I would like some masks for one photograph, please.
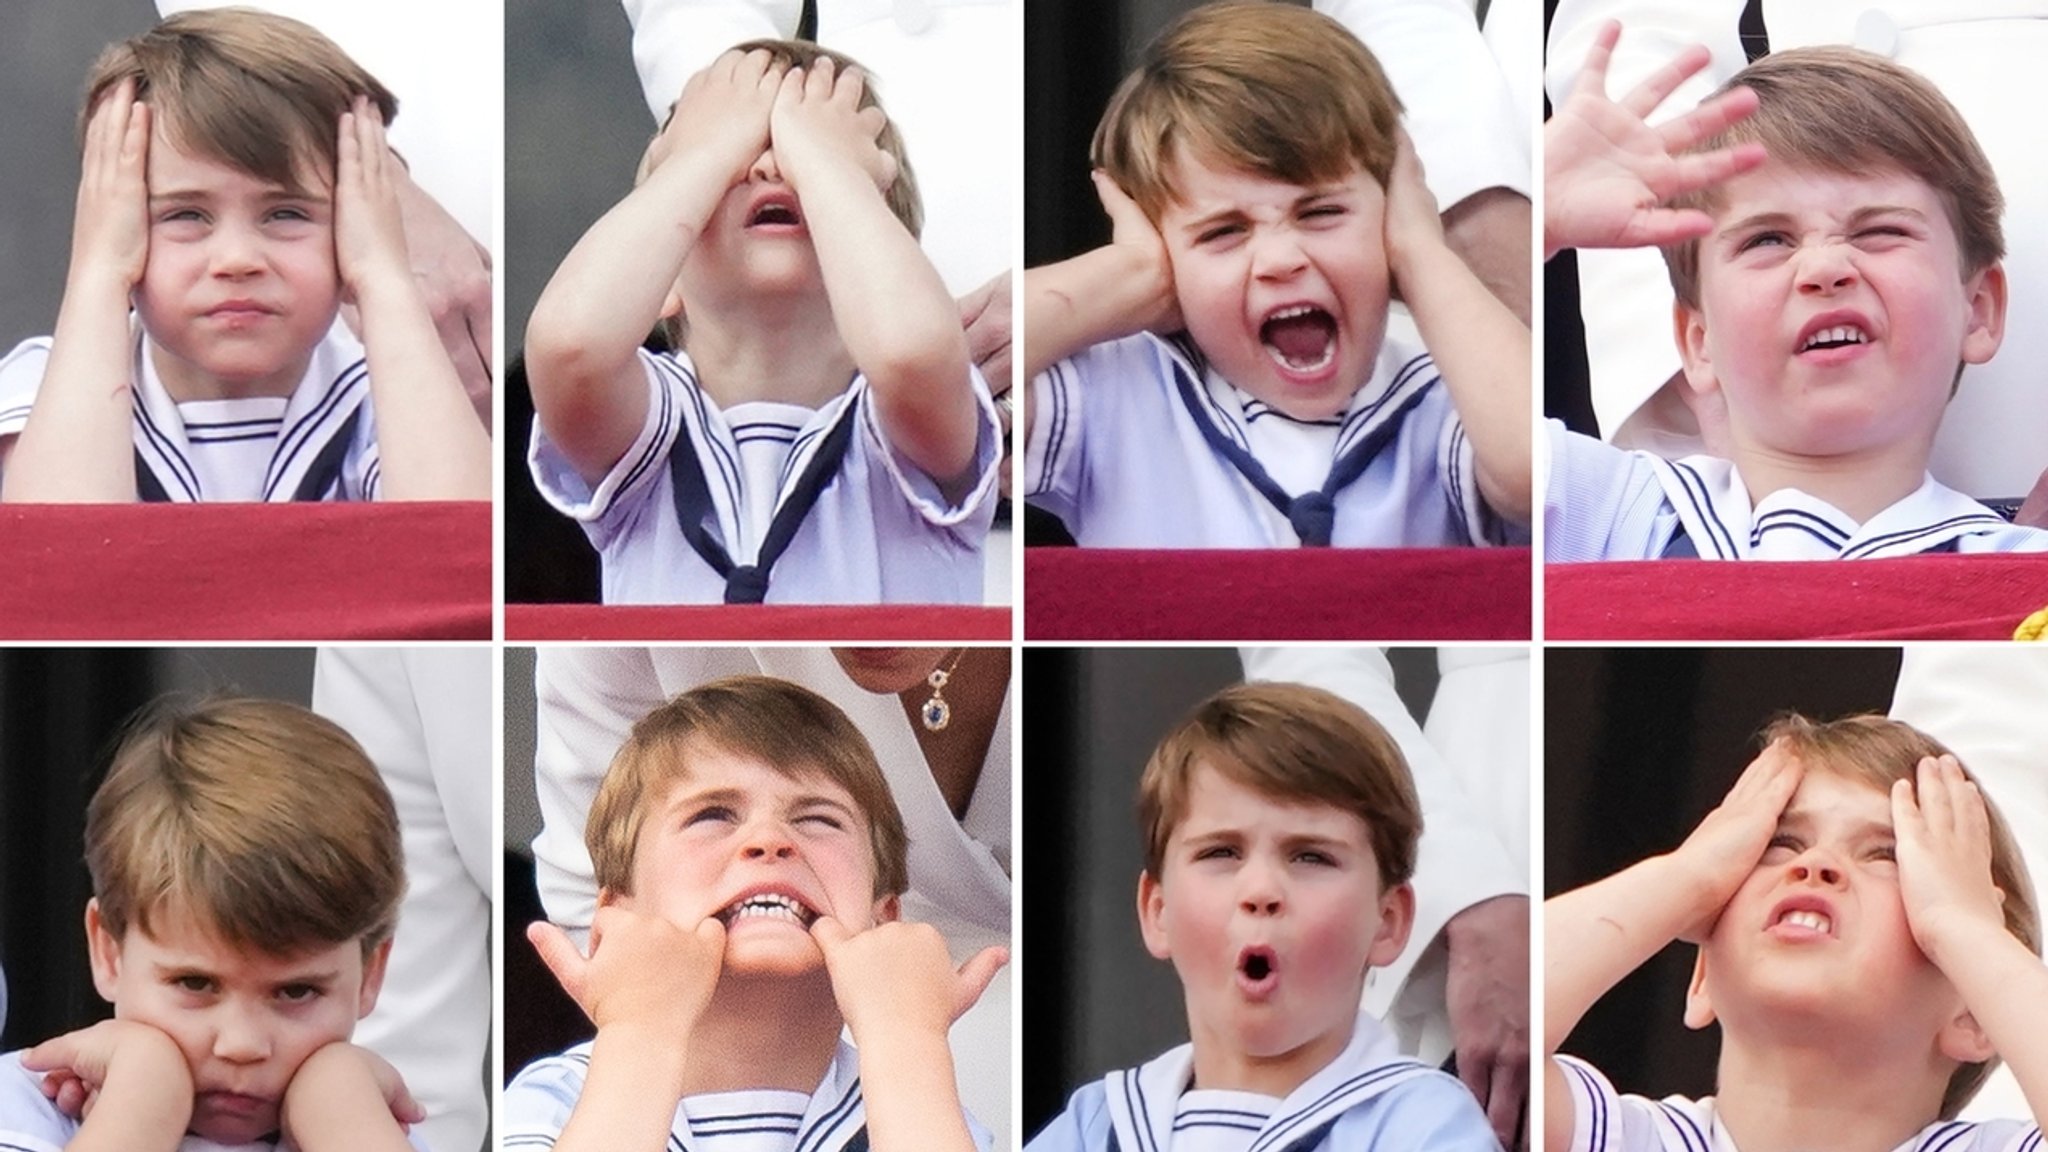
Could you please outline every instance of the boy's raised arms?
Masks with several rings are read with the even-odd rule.
[[[1571,1148],[1575,1116],[1565,1074],[1554,1058],[1566,1037],[1601,995],[1675,939],[1704,940],[1731,897],[1759,863],[1804,772],[1799,761],[1774,744],[1765,748],[1740,776],[1727,796],[1673,852],[1649,858],[1612,876],[1548,900],[1544,905],[1546,944],[1544,961],[1546,1150]]]
[[[587,230],[550,279],[529,318],[525,340],[527,371],[537,416],[548,435],[587,483],[597,484],[636,439],[647,417],[648,389],[637,351],[657,321],[680,305],[670,296],[683,262],[725,196],[769,146],[769,118],[783,79],[765,49],[747,53],[729,51],[687,82],[666,127],[650,149],[647,178]]]
[[[343,114],[339,125],[334,195],[336,266],[346,298],[357,306],[375,408],[383,497],[396,500],[489,500],[491,492],[490,433],[478,420],[433,322],[409,265],[396,182],[382,122],[365,97],[357,97],[353,111]]]
[[[1988,814],[1977,786],[1966,778],[1954,757],[1924,759],[1917,765],[1917,785],[1899,780],[1891,794],[1901,897],[1915,942],[1954,985],[1988,1044],[2011,1067],[2038,1125],[2048,1128],[2048,1031],[2040,1026],[2048,1017],[2048,966],[2005,928],[2001,906],[2005,898],[1992,881]]]
[[[779,169],[797,196],[814,247],[836,327],[847,352],[873,388],[880,424],[891,445],[956,498],[970,487],[980,417],[970,384],[968,348],[959,307],[914,237],[890,211],[882,193],[896,179],[896,162],[875,140],[887,121],[878,107],[858,108],[865,81],[858,70],[837,71],[828,57],[783,75],[770,118],[770,134]]]
[[[709,918],[688,933],[663,918],[608,904],[598,909],[589,931],[590,955],[586,958],[560,928],[544,922],[529,926],[528,937],[554,976],[597,1027],[586,1077],[572,1114],[553,1146],[560,1152],[661,1152],[668,1144],[677,1106],[683,1096],[691,1033],[712,999],[723,965],[725,926]]]
[[[132,82],[124,81],[92,111],[86,130],[69,269],[43,382],[26,425],[12,444],[0,447],[0,461],[6,464],[0,498],[10,502],[125,503],[138,499],[131,437],[133,396],[129,313],[131,292],[144,275],[149,239],[147,169],[153,110],[135,99]]]

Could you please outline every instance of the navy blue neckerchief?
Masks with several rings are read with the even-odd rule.
[[[685,421],[668,456],[676,512],[682,533],[694,551],[726,582],[723,600],[729,604],[759,604],[765,601],[772,567],[791,542],[822,493],[836,475],[845,456],[858,420],[859,399],[848,400],[841,414],[803,470],[787,500],[774,513],[754,565],[736,565],[709,525],[717,519],[706,477]]]
[[[1256,490],[1287,518],[1305,547],[1330,547],[1334,528],[1334,497],[1362,474],[1376,456],[1394,439],[1409,412],[1428,394],[1428,387],[1416,389],[1335,461],[1320,489],[1291,497],[1268,473],[1251,453],[1228,437],[1200,406],[1190,365],[1176,357],[1172,359],[1176,384],[1184,406],[1212,449],[1232,464]]]
[[[361,413],[359,408],[350,414],[308,468],[292,498],[293,502],[319,502],[340,482],[348,448],[353,439]],[[137,495],[140,502],[171,502],[168,492],[137,449],[135,456]]]

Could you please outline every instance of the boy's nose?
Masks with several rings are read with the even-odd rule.
[[[213,1053],[216,1058],[231,1063],[243,1064],[260,1062],[268,1058],[270,1050],[268,1034],[247,1012],[231,1007],[223,1010],[215,1035]]]
[[[742,856],[750,860],[785,859],[795,856],[795,845],[786,828],[778,821],[762,821],[750,827],[742,843]]]
[[[1283,906],[1283,892],[1274,873],[1254,860],[1246,865],[1239,875],[1238,882],[1240,910],[1249,915],[1268,916],[1277,914]]]
[[[1799,288],[1804,294],[1823,295],[1852,286],[1858,280],[1856,266],[1842,246],[1835,244],[1820,244],[1802,255],[1799,271]]]
[[[1279,279],[1291,276],[1306,267],[1307,259],[1298,239],[1291,229],[1270,229],[1252,240],[1253,273],[1263,279]]]
[[[223,228],[213,236],[209,254],[212,272],[218,276],[237,277],[247,275],[261,269],[260,250],[256,238],[237,228]]]
[[[750,168],[748,175],[750,181],[761,182],[780,182],[781,178],[774,152],[771,148],[763,152]]]
[[[1791,876],[1795,881],[1818,884],[1831,887],[1840,885],[1844,873],[1832,862],[1810,851],[1792,861]]]

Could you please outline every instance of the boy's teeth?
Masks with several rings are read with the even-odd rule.
[[[790,897],[778,894],[767,893],[746,898],[728,907],[725,918],[729,924],[743,918],[774,918],[788,920],[802,926],[807,924],[808,914],[800,904]]]
[[[1857,327],[1846,325],[1839,325],[1818,331],[1807,338],[1800,350],[1805,351],[1821,345],[1848,344],[1861,344],[1867,341],[1866,335]]]
[[[1818,911],[1806,910],[1797,910],[1787,913],[1779,919],[1780,924],[1802,927],[1822,933],[1831,932],[1832,922],[1828,916]]]
[[[1321,307],[1304,304],[1275,310],[1260,325],[1260,337],[1272,356],[1284,367],[1296,372],[1310,372],[1322,370],[1334,359],[1337,331],[1333,317]]]

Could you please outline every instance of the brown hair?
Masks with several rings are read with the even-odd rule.
[[[365,955],[392,935],[405,882],[400,833],[393,801],[369,758],[344,730],[304,708],[272,700],[216,699],[196,703],[160,702],[131,721],[86,812],[86,859],[103,923],[118,940],[132,923],[148,934],[159,914],[190,915],[226,943],[278,955],[360,939]]]
[[[1338,22],[1303,6],[1249,0],[1203,5],[1174,22],[1150,45],[1140,66],[1122,82],[1102,115],[1091,148],[1091,163],[1102,169],[1156,222],[1167,203],[1179,200],[1168,173],[1182,146],[1212,162],[1294,184],[1311,185],[1341,177],[1356,164],[1385,186],[1393,167],[1400,103],[1372,53]]]
[[[1394,739],[1362,709],[1325,690],[1293,683],[1258,682],[1229,687],[1200,704],[1163,738],[1143,770],[1138,803],[1147,871],[1159,881],[1169,837],[1186,814],[1190,784],[1197,767],[1208,766],[1232,781],[1279,800],[1321,803],[1354,814],[1365,823],[1383,887],[1390,888],[1412,877],[1422,818],[1409,769]]]
[[[91,67],[81,114],[81,134],[94,109],[124,81],[132,81],[136,100],[150,104],[165,135],[180,148],[287,189],[303,191],[302,164],[331,177],[335,163],[339,120],[358,96],[367,96],[387,125],[396,115],[397,101],[390,91],[317,30],[298,21],[245,7],[186,11],[167,18],[142,35],[109,46]]]
[[[764,676],[733,676],[701,684],[641,718],[613,759],[590,810],[584,835],[598,885],[619,895],[632,895],[632,873],[642,823],[674,785],[689,778],[691,757],[706,748],[752,757],[789,779],[820,777],[844,787],[867,820],[877,898],[907,891],[907,836],[900,811],[869,743],[844,712],[824,697],[792,682]]]
[[[1931,187],[1943,203],[1957,240],[1962,274],[1967,278],[1997,261],[2005,254],[2001,220],[2004,204],[1995,175],[1971,130],[1949,101],[1924,77],[1877,55],[1848,47],[1812,47],[1772,53],[1743,68],[1721,91],[1739,86],[1753,89],[1760,99],[1757,112],[1692,149],[1701,153],[1743,143],[1762,143],[1771,161],[1846,175],[1883,171],[1904,173]],[[1698,237],[1662,250],[1679,303],[1698,309]],[[1714,211],[1720,204],[1717,187],[1673,199],[1673,206]]]
[[[776,68],[785,69],[808,68],[822,58],[832,61],[836,74],[858,69],[864,82],[858,108],[881,107],[874,73],[848,56],[805,40],[757,39],[739,43],[729,50],[746,53],[758,50],[768,51]],[[875,142],[896,161],[897,175],[884,193],[885,204],[913,237],[920,236],[924,219],[921,195],[902,135],[893,119],[888,119]],[[687,316],[664,317],[655,330],[669,349],[682,349],[687,333]],[[650,162],[654,144],[667,129],[674,114],[674,105],[644,152],[635,173],[635,187],[653,171]]]
[[[1787,714],[1771,722],[1759,737],[1765,746],[1779,742],[1807,768],[1824,770],[1889,793],[1894,782],[1902,779],[1917,784],[1917,767],[1921,759],[1953,754],[1945,745],[1908,724],[1874,714],[1856,715],[1819,723],[1798,714]],[[2039,911],[2023,858],[2008,825],[1989,796],[1982,797],[1989,820],[1992,882],[2004,893],[2003,912],[2005,928],[2038,956],[2041,950]],[[1951,1119],[1976,1093],[1999,1063],[1997,1057],[1983,1063],[1961,1065],[1951,1078],[1943,1099],[1940,1119]]]

